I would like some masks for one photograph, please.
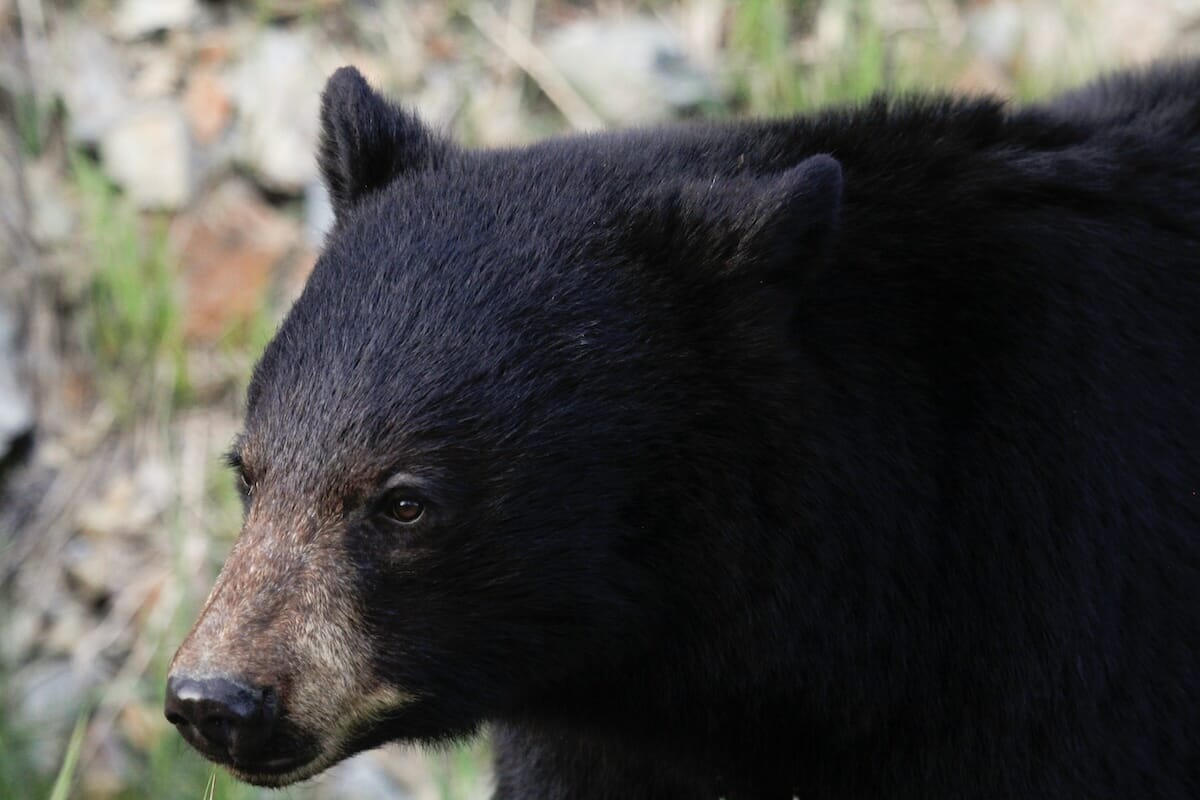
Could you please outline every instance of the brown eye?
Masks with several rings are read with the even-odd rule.
[[[424,506],[420,501],[407,497],[401,497],[389,501],[386,510],[386,515],[395,522],[405,525],[413,524],[420,519],[424,512]]]

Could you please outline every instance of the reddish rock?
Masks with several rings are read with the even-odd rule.
[[[175,210],[187,204],[192,195],[196,181],[192,161],[191,141],[182,111],[172,98],[147,104],[120,120],[103,135],[101,142],[101,161],[106,173],[118,183],[139,209]]]
[[[232,99],[214,70],[203,69],[194,73],[188,81],[184,97],[184,109],[192,135],[199,143],[207,145],[217,140],[227,127],[232,115]]]
[[[181,256],[184,290],[184,335],[191,342],[215,342],[237,325],[263,312],[276,267],[301,238],[298,224],[260,199],[254,190],[242,181],[231,181],[219,187],[190,214],[177,220],[172,232],[172,242]]]
[[[304,246],[295,251],[287,264],[282,276],[281,298],[285,304],[290,304],[298,298],[316,263],[318,256],[317,251],[310,247]]]
[[[232,59],[234,51],[234,45],[230,31],[226,29],[215,29],[205,32],[200,36],[195,46],[195,57],[200,67],[212,67],[223,66]]]

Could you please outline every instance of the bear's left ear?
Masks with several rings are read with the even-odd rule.
[[[787,283],[804,275],[826,258],[835,237],[841,210],[841,164],[830,155],[812,156],[784,172],[763,176],[733,175],[702,181],[668,182],[647,193],[624,220],[627,242],[652,263],[684,271],[680,278],[705,273],[717,277],[747,276],[756,283]]]
[[[799,271],[806,271],[825,258],[835,238],[841,210],[843,175],[840,163],[832,157],[824,154],[813,156],[778,175],[759,180],[746,193],[748,197],[734,198],[742,207],[737,225],[741,230],[741,240],[735,260],[739,265],[756,264],[770,274],[785,279]]]
[[[841,164],[829,155],[815,155],[788,169],[768,176],[720,176],[704,181],[669,182],[649,191],[624,220],[625,241],[651,264],[675,273],[681,281],[706,276],[723,280],[746,280],[755,285],[794,285],[826,261],[834,241],[840,216],[843,180]]]
[[[322,94],[321,113],[321,138],[318,155],[318,164],[330,196],[337,221],[341,222],[347,213],[366,195],[384,187],[401,174],[435,166],[450,149],[450,145],[437,137],[414,115],[394,105],[373,90],[355,67],[341,67],[329,79]]]

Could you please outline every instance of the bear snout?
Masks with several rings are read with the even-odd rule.
[[[223,677],[196,678],[185,675],[171,675],[168,679],[164,710],[166,717],[189,743],[210,758],[225,763],[243,763],[257,754],[273,732],[278,712],[278,694],[270,688],[255,688],[238,679]]]

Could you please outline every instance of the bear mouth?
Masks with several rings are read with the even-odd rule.
[[[230,774],[237,779],[246,783],[262,787],[277,788],[296,783],[318,774],[341,758],[335,754],[318,753],[314,754],[292,755],[250,763],[236,763],[224,765]]]
[[[338,741],[323,749],[313,745],[302,749],[294,748],[287,755],[251,761],[221,763],[232,776],[248,784],[270,788],[279,788],[308,779],[348,758],[381,745],[396,738],[373,730],[367,730],[359,735]]]
[[[385,743],[395,737],[383,734],[372,726],[365,726],[354,735],[339,737],[321,743],[312,739],[289,736],[286,741],[274,742],[270,753],[263,754],[251,760],[219,762],[238,780],[257,786],[279,788],[308,779],[352,756]]]
[[[247,758],[231,758],[228,753],[215,753],[199,747],[195,748],[206,758],[223,767],[238,780],[255,785],[267,787],[279,787],[298,782],[316,774],[339,760],[339,755],[325,753],[313,740],[285,733],[274,738],[265,750]]]
[[[266,751],[244,760],[219,759],[207,756],[223,766],[238,780],[257,786],[279,788],[308,779],[346,759],[392,741],[437,741],[469,735],[477,730],[478,725],[454,726],[436,714],[420,713],[417,709],[426,705],[415,703],[403,708],[396,708],[357,720],[325,737],[315,738],[292,729],[274,739]]]

